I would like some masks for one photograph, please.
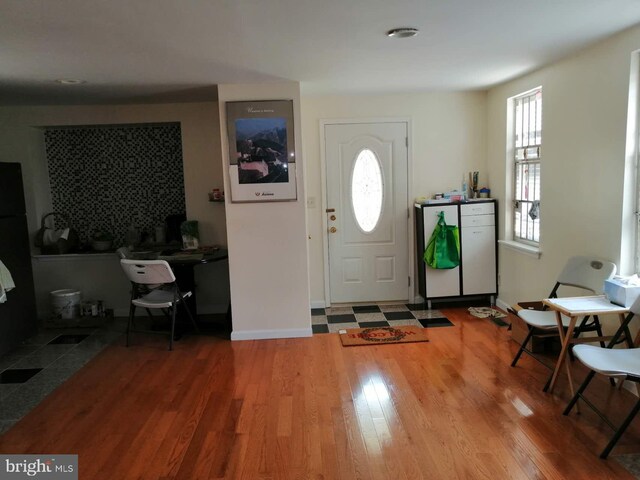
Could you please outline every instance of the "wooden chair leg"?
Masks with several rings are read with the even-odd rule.
[[[597,334],[600,337],[604,337],[602,329],[601,324],[597,315],[594,315],[594,319],[595,327]],[[615,387],[616,385],[614,378],[610,377],[609,378],[609,382],[611,386]],[[606,348],[606,343],[602,340],[598,343],[600,343],[601,348]]]
[[[579,388],[576,392],[563,412],[563,415],[568,415],[573,407],[577,402],[579,398],[583,393],[595,375],[595,371],[591,370]]]
[[[574,339],[578,338],[583,331],[582,330],[587,323],[590,316],[585,316],[580,323],[575,329],[573,335],[573,339]],[[575,359],[575,356],[573,354],[573,348],[574,344],[571,344],[568,351],[569,357],[572,363]]]

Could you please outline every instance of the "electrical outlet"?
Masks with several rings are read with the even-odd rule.
[[[307,208],[310,209],[316,208],[316,198],[314,197],[307,197]]]

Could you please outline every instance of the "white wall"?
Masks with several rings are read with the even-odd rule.
[[[304,180],[305,173],[301,131],[300,108],[300,88],[298,83],[280,83],[255,85],[219,85],[220,121],[222,136],[222,156],[224,164],[228,165],[228,148],[226,130],[226,101],[292,99],[294,106],[295,149],[298,201],[263,203],[231,203],[230,193],[226,195],[227,232],[229,247],[230,280],[233,317],[233,340],[311,336],[307,250],[305,196]],[[228,173],[225,168],[225,191],[230,192]]]
[[[409,160],[410,166],[409,201],[418,196],[429,196],[435,193],[461,187],[463,172],[480,171],[480,184],[492,187],[495,182],[487,170],[485,136],[486,112],[485,108],[486,96],[485,92],[462,92],[458,93],[436,92],[386,95],[338,96],[322,96],[306,97],[302,99],[303,136],[306,158],[306,176],[307,198],[315,198],[315,207],[308,209],[309,254],[311,295],[312,305],[321,307],[325,301],[323,243],[325,235],[323,225],[321,169],[320,148],[320,121],[330,119],[409,118],[411,123]],[[412,251],[410,271],[414,271],[415,258]]]
[[[568,256],[580,254],[598,255],[616,262],[625,274],[634,268],[620,241],[633,223],[633,195],[624,201],[625,172],[633,172],[634,151],[626,151],[626,133],[631,53],[640,46],[640,27],[635,27],[564,60],[521,78],[492,89],[488,92],[488,109],[487,156],[494,194],[504,206],[506,178],[506,99],[539,85],[543,87],[543,125],[541,215],[541,258],[537,259],[500,246],[500,300],[508,305],[520,300],[541,298],[548,293]],[[502,208],[503,224],[506,211]]]
[[[42,132],[37,127],[46,126],[165,122],[181,122],[187,218],[198,220],[203,244],[227,245],[224,205],[208,202],[207,192],[223,184],[220,154],[220,129],[217,103],[144,105],[98,106],[0,107],[0,161],[22,163],[29,227],[32,236],[38,228],[42,215],[52,210]],[[86,298],[99,298],[105,300],[107,308],[116,308],[117,315],[128,312],[128,296],[121,293],[129,290],[114,255],[113,259],[100,258],[75,260],[70,259],[34,260],[34,273],[39,316],[48,315],[48,292],[55,288],[79,288],[84,291]],[[225,311],[228,298],[227,266],[222,263],[196,269],[199,313]],[[95,275],[101,276],[97,281]]]

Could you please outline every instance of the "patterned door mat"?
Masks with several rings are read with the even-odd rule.
[[[342,330],[339,331],[341,341],[343,346],[370,345],[374,345],[394,343],[425,342],[429,341],[426,335],[426,329],[414,326],[399,326],[397,327],[380,327],[362,328]]]

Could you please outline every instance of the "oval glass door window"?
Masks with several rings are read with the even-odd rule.
[[[374,152],[368,149],[364,149],[358,155],[354,164],[351,182],[351,196],[353,209],[356,221],[361,230],[367,233],[372,232],[378,224],[382,212],[383,198],[383,184],[382,173],[379,161]]]

